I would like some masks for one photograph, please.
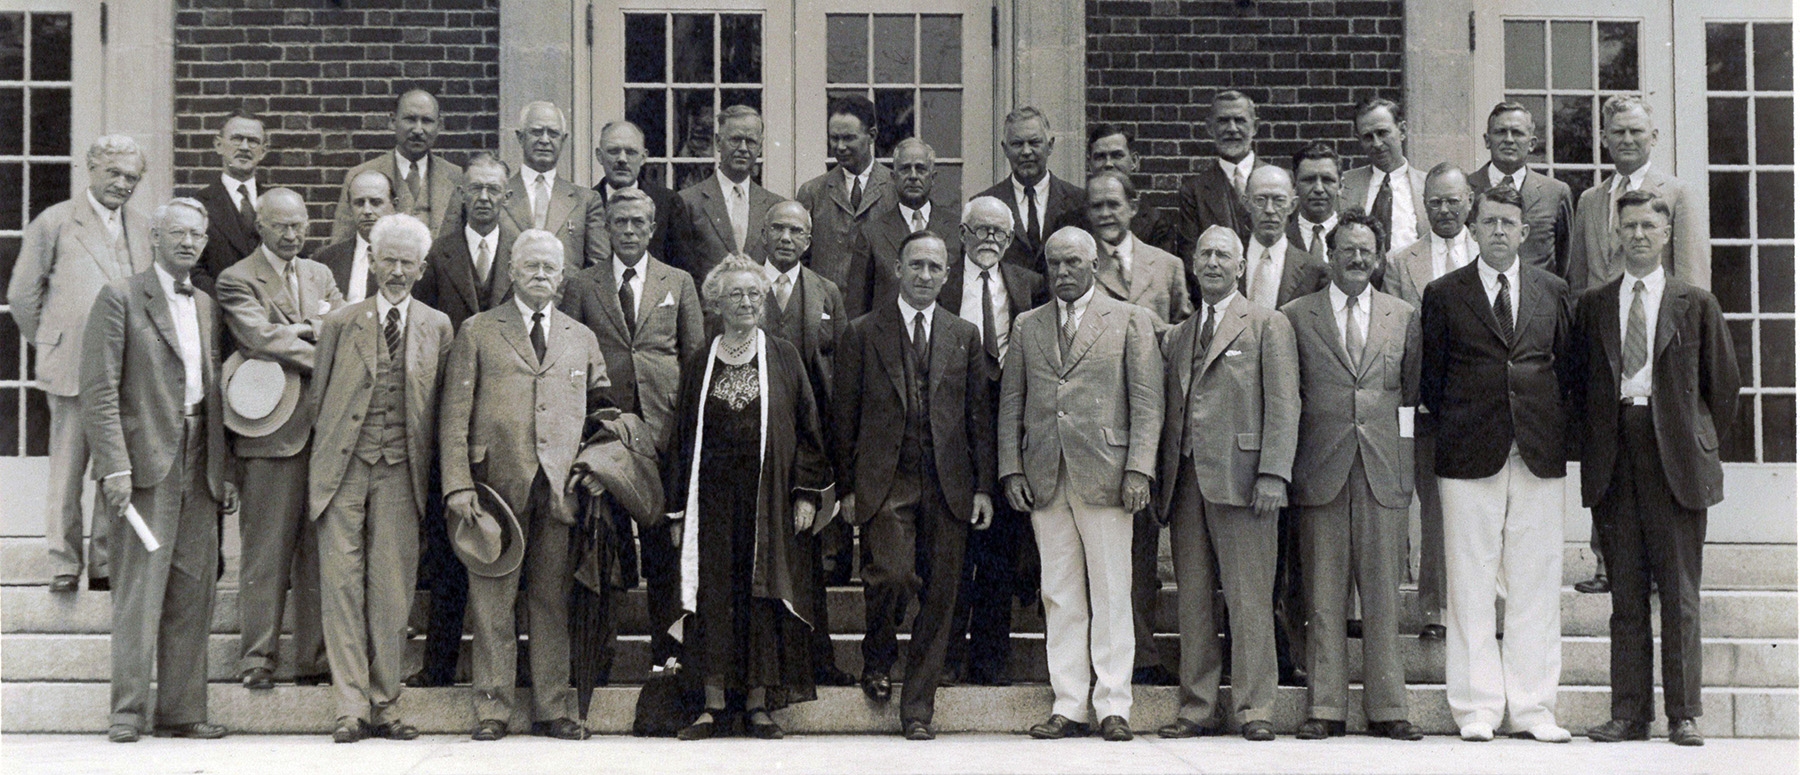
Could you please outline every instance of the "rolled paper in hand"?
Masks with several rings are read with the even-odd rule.
[[[160,544],[139,512],[134,505],[128,503],[125,513],[125,518],[143,543],[147,552],[153,553],[160,548]]]

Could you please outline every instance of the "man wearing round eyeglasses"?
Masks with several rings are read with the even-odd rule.
[[[523,157],[522,165],[507,182],[511,194],[502,212],[518,233],[537,228],[554,234],[565,247],[565,265],[571,273],[590,265],[604,262],[612,257],[605,226],[605,214],[598,195],[592,189],[574,185],[558,175],[557,166],[568,136],[566,116],[553,102],[537,101],[528,104],[522,109],[515,134]]]

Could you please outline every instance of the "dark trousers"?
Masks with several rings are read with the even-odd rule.
[[[806,582],[811,585],[813,600],[809,617],[813,626],[808,635],[812,664],[816,674],[836,666],[835,650],[830,636],[828,578],[824,567],[821,535],[806,530],[797,537],[797,544],[801,554],[811,565]]]
[[[1660,461],[1650,408],[1621,407],[1618,458],[1609,488],[1593,512],[1606,515],[1605,543],[1610,561],[1612,608],[1610,623],[1611,647],[1612,717],[1643,722],[1653,721],[1653,661],[1650,616],[1650,584],[1655,582],[1660,600],[1665,714],[1671,719],[1698,718],[1702,711],[1701,645],[1699,588],[1707,511],[1682,508],[1670,494]]]
[[[468,593],[468,572],[451,548],[440,485],[434,480],[429,490],[426,516],[422,525],[422,566],[419,579],[430,594],[430,610],[422,672],[431,683],[448,684],[454,680],[464,629],[464,619]]]
[[[1292,675],[1295,669],[1307,664],[1308,604],[1305,597],[1305,562],[1302,547],[1303,521],[1299,508],[1283,508],[1277,517],[1278,551],[1273,603],[1278,671],[1284,677]]]
[[[1164,664],[1155,640],[1155,617],[1161,584],[1157,574],[1158,546],[1161,526],[1148,507],[1133,516],[1132,552],[1132,601],[1135,638],[1134,668],[1140,670]]]
[[[935,692],[942,679],[952,616],[969,531],[967,525],[949,512],[932,464],[910,462],[904,452],[887,498],[863,529],[873,562],[863,570],[868,630],[863,644],[865,671],[891,674],[898,655],[896,631],[912,598],[918,596],[921,605],[911,627],[907,675],[901,693],[901,719],[929,723],[933,716]]]
[[[950,630],[949,663],[965,665],[965,678],[972,682],[991,683],[1009,676],[1012,614],[1015,596],[1021,594],[1021,557],[1026,550],[1035,554],[1035,545],[1029,540],[1031,527],[1029,516],[1013,510],[1002,497],[995,502],[995,515],[988,530],[969,532],[959,589]]]
[[[680,552],[674,546],[669,525],[659,524],[639,531],[640,566],[646,589],[647,614],[651,628],[651,656],[654,664],[662,665],[671,657],[679,657],[679,644],[668,631],[679,615],[680,598],[679,573]],[[620,520],[621,535],[629,541],[630,519]]]

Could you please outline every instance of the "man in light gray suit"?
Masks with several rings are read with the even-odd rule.
[[[575,185],[557,174],[557,166],[568,136],[566,116],[553,102],[537,101],[527,104],[521,111],[516,136],[523,155],[521,167],[508,179],[504,213],[516,233],[538,228],[556,235],[565,247],[565,266],[572,272],[586,266],[605,262],[610,256],[602,201],[598,193],[587,187]]]
[[[6,298],[21,335],[36,348],[36,384],[47,393],[50,413],[49,446],[50,461],[45,520],[52,592],[75,593],[83,567],[81,494],[90,456],[78,398],[86,318],[102,286],[150,268],[151,239],[146,216],[127,204],[144,172],[145,160],[135,141],[124,135],[108,135],[97,138],[86,152],[90,186],[74,198],[48,207],[25,228]],[[102,517],[97,492],[87,567],[92,591],[108,590],[108,520]]]
[[[1410,244],[1427,230],[1423,192],[1425,172],[1410,165],[1404,153],[1407,125],[1401,108],[1395,101],[1375,97],[1360,104],[1355,111],[1355,134],[1368,157],[1369,164],[1349,170],[1343,174],[1340,208],[1360,207],[1383,226],[1387,247]]]
[[[360,174],[369,170],[383,172],[395,185],[393,202],[395,212],[410,214],[425,222],[436,234],[449,217],[460,211],[463,170],[432,151],[441,124],[437,100],[425,90],[413,89],[400,96],[390,125],[395,136],[395,148],[348,170],[335,212],[329,245],[349,240],[357,230],[348,185]]]
[[[1156,349],[1155,318],[1149,311],[1097,291],[1093,277],[1097,251],[1091,236],[1077,227],[1063,227],[1044,243],[1056,301],[1023,314],[1015,322],[1003,372],[999,414],[998,470],[1007,499],[1016,510],[1031,513],[1040,553],[1048,662],[1055,699],[1051,718],[1029,729],[1032,737],[1051,739],[1086,735],[1095,716],[1107,741],[1130,741],[1131,675],[1134,641],[1131,607],[1131,515],[1148,505],[1163,407],[1162,360]]]
[[[134,743],[150,722],[151,681],[157,682],[154,728],[159,736],[218,739],[226,729],[207,721],[207,646],[214,601],[220,507],[236,509],[237,493],[228,476],[218,378],[220,340],[216,306],[204,292],[196,292],[188,277],[207,241],[206,206],[193,199],[177,199],[158,209],[152,229],[156,268],[113,281],[101,289],[87,319],[81,372],[80,409],[107,507],[95,517],[117,522],[113,561],[117,586],[112,598],[112,684],[109,741]],[[160,548],[153,552],[121,518],[128,505],[136,508]]]
[[[410,215],[388,215],[379,220],[369,233],[372,271],[379,290],[371,297],[337,310],[323,318],[309,402],[318,407],[309,474],[309,518],[317,522],[324,638],[333,674],[337,714],[334,742],[354,742],[369,736],[396,739],[415,739],[419,730],[401,720],[396,706],[405,673],[406,631],[418,566],[420,530],[435,452],[439,382],[454,334],[447,316],[409,296],[432,244],[428,227]]]

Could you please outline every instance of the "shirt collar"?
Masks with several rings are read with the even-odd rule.
[[[1298,223],[1300,227],[1300,231],[1310,238],[1314,226],[1322,226],[1327,235],[1337,225],[1338,219],[1338,215],[1334,213],[1321,223],[1316,223],[1309,220],[1302,214],[1297,214]]]
[[[1653,163],[1647,162],[1629,175],[1620,175],[1615,171],[1613,178],[1612,189],[1616,191],[1622,179],[1628,181],[1628,190],[1636,190],[1640,188]]]
[[[165,297],[172,300],[176,295],[174,288],[175,278],[159,263],[152,263],[157,278],[164,292]]]
[[[933,313],[938,305],[934,302],[922,310],[913,307],[900,297],[896,296],[896,302],[900,309],[903,321],[910,335],[913,323],[913,318],[918,315],[923,315],[926,331],[930,330],[933,320]]]
[[[1506,275],[1510,286],[1517,289],[1521,259],[1516,256],[1510,267],[1504,272],[1497,271],[1487,262],[1477,256],[1474,260],[1478,267],[1479,274],[1484,284],[1493,284],[1498,282],[1496,276],[1502,274]]]
[[[1259,240],[1252,234],[1246,242],[1247,260],[1253,261],[1269,254],[1284,256],[1287,249],[1287,239],[1285,232],[1275,244],[1265,248]]]
[[[602,178],[603,192],[603,196],[608,199],[615,193],[626,190],[635,190],[641,188],[635,180],[630,186],[622,187],[613,186],[608,179]]]
[[[1134,253],[1134,239],[1132,233],[1127,229],[1117,245],[1106,246],[1120,262],[1121,270],[1128,269],[1131,264]]]
[[[366,257],[372,261],[372,256],[367,255],[371,244],[358,232],[354,237],[355,243],[354,250],[356,255],[361,255]]]
[[[1089,290],[1076,300],[1072,302],[1065,302],[1058,299],[1059,306],[1061,306],[1066,313],[1072,313],[1078,316],[1084,314],[1086,308],[1094,297],[1097,284],[1090,286]]]
[[[520,296],[514,294],[513,298],[517,307],[521,311],[525,324],[529,327],[531,323],[532,314],[537,314],[537,312],[529,307]],[[552,315],[552,311],[554,307],[554,303],[547,303],[542,313],[547,321]]]
[[[1456,235],[1447,239],[1439,236],[1433,231],[1428,231],[1430,245],[1434,252],[1447,252],[1452,246],[1461,245],[1466,242],[1469,232],[1466,226]]]
[[[1622,298],[1629,300],[1636,281],[1641,279],[1645,286],[1645,291],[1648,296],[1660,297],[1666,284],[1667,275],[1660,263],[1649,275],[1639,278],[1626,271],[1623,276],[1621,287]]]
[[[1511,175],[1501,172],[1490,160],[1488,167],[1489,186],[1499,185],[1502,180],[1508,178],[1512,179],[1514,189],[1522,191],[1525,178],[1529,168],[1523,165]]]
[[[762,267],[766,278],[772,283],[779,277],[784,275],[788,277],[792,286],[797,288],[801,264],[796,262],[794,266],[784,272],[775,267],[772,261],[765,261]]]
[[[102,221],[110,226],[118,215],[120,211],[107,208],[94,197],[91,189],[85,189],[84,193],[93,210],[102,220]]]
[[[265,258],[272,267],[278,276],[284,276],[286,269],[291,260],[284,260],[274,254],[266,243],[259,248]]]
[[[1409,180],[1410,162],[1403,158],[1402,165],[1391,172],[1386,172],[1371,164],[1370,168],[1372,172],[1370,183],[1371,188],[1378,188],[1385,176],[1394,178],[1396,182],[1390,185],[1398,185],[1402,182]]]
[[[1327,284],[1332,307],[1335,312],[1343,312],[1351,297],[1340,289],[1335,282]],[[1363,291],[1357,295],[1358,308],[1366,313],[1372,300],[1372,286],[1365,286]]]
[[[1254,152],[1250,152],[1236,164],[1221,157],[1216,158],[1217,163],[1229,180],[1234,171],[1240,173],[1243,179],[1247,182],[1250,173],[1254,167],[1256,156]]]
[[[917,212],[921,215],[924,221],[929,225],[932,208],[932,204],[928,199],[922,206],[916,209],[910,208],[903,203],[899,205],[900,210],[903,222],[910,228],[912,224],[913,213]]]
[[[544,179],[547,186],[554,187],[556,172],[555,168],[545,172],[540,172],[529,167],[521,166],[520,171],[528,190],[535,186],[540,178]]]
[[[221,183],[233,196],[237,193],[240,186],[247,186],[251,197],[254,201],[258,191],[258,185],[254,174],[246,180],[238,180],[227,173],[221,172]]]
[[[389,302],[386,296],[377,289],[372,295],[376,300],[378,322],[385,325],[389,308],[399,308],[399,325],[404,329],[408,319],[410,294],[397,304]]]
[[[611,261],[615,284],[622,281],[624,273],[628,266],[635,270],[634,281],[641,281],[645,277],[645,273],[648,255],[647,253],[639,258],[636,264],[627,265],[619,255],[615,253]]]
[[[396,161],[396,170],[399,178],[404,179],[407,175],[409,170],[416,164],[419,169],[421,179],[429,174],[429,163],[431,156],[429,152],[416,162],[409,160],[396,149],[393,154]]]
[[[1030,187],[1039,206],[1040,218],[1047,203],[1047,195],[1052,174],[1046,172],[1038,182]],[[1009,176],[1016,200],[1024,199],[1026,187],[1015,175]]]
[[[1200,313],[1204,314],[1205,309],[1209,306],[1213,308],[1215,317],[1215,326],[1217,322],[1217,318],[1222,317],[1232,301],[1241,295],[1234,287],[1227,295],[1216,304],[1207,305],[1202,298]]]
[[[872,157],[870,163],[859,173],[852,174],[849,170],[841,165],[839,168],[843,170],[843,175],[847,186],[852,186],[860,180],[866,192],[870,176],[875,164]]]
[[[497,239],[500,230],[497,225],[486,235],[481,234],[465,223],[464,233],[472,248],[478,243],[486,242],[490,250],[490,257],[497,252]]]
[[[748,200],[750,177],[746,177],[741,183],[732,181],[722,168],[715,166],[715,175],[722,190],[728,191],[733,188],[740,188],[744,191],[746,200]]]

